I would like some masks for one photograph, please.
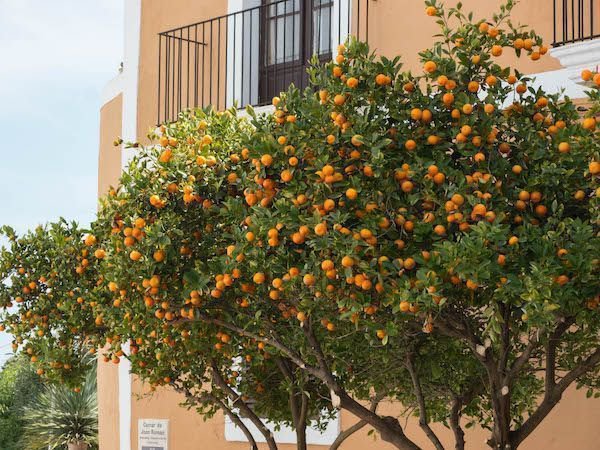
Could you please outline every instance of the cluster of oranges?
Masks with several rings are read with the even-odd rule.
[[[264,329],[317,320],[328,334],[354,329],[361,323],[379,340],[389,339],[391,327],[415,318],[427,333],[434,331],[434,318],[450,302],[458,309],[481,308],[496,301],[529,267],[541,236],[553,236],[563,213],[592,224],[600,171],[595,117],[586,117],[581,123],[572,104],[529,88],[529,79],[500,67],[495,59],[508,46],[537,60],[548,50],[534,33],[510,30],[482,21],[468,23],[449,37],[450,55],[428,50],[422,54],[424,75],[401,73],[398,62],[371,59],[364,43],[340,45],[336,59],[318,74],[314,93],[289,92],[273,99],[274,114],[248,122],[229,112],[187,112],[178,123],[164,125],[154,132],[158,145],[144,148],[130,171],[128,184],[106,198],[93,234],[87,235],[75,258],[74,270],[80,276],[97,269],[90,292],[74,291],[73,303],[90,309],[97,334],[115,328],[94,341],[110,345],[109,361],[120,362],[122,341],[133,337],[132,352],[145,371],[148,353],[153,353],[152,379],[161,384],[173,379],[166,371],[180,352],[232,354],[241,341],[215,322],[231,318],[239,329],[265,321]],[[558,251],[538,259],[559,291],[586,292],[573,272],[578,249],[562,234],[551,243]],[[43,337],[57,314],[29,312],[23,318]],[[257,354],[245,353],[247,362],[267,357],[269,349],[263,341],[244,340]],[[39,286],[28,278],[15,302],[23,305]],[[584,79],[597,83],[598,74],[584,72]],[[210,342],[211,350],[194,344],[195,339]],[[425,12],[432,17],[442,13],[432,5]],[[599,302],[586,299],[588,307]]]

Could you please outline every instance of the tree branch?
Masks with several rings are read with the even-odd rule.
[[[461,412],[462,407],[462,403],[461,399],[457,396],[453,396],[451,407],[449,422],[454,435],[455,441],[455,450],[464,450],[465,446],[465,440],[464,438],[465,434],[460,424]]]
[[[444,448],[438,437],[430,427],[425,402],[425,400],[419,378],[414,365],[414,353],[408,353],[406,360],[406,366],[412,380],[415,395],[418,403],[419,411],[419,424],[429,439],[437,450],[444,450]]]
[[[575,321],[574,317],[570,317],[563,320],[549,337],[546,346],[546,359],[545,382],[545,392],[549,392],[556,386],[556,350],[561,337],[570,327]]]
[[[329,450],[338,450],[342,443],[352,435],[357,432],[368,424],[366,420],[361,420],[346,429],[341,431],[336,438],[334,442],[330,446]],[[377,394],[371,398],[370,411],[376,413],[377,408],[380,402],[385,398],[385,394]]]
[[[324,376],[323,379],[319,377],[331,391],[332,401],[336,407],[340,407],[347,410],[359,418],[364,420],[376,429],[383,440],[392,444],[397,448],[403,450],[420,450],[420,448],[406,436],[400,424],[396,418],[389,416],[382,417],[365,407],[350,396],[344,389],[340,387],[329,368],[326,358],[320,344],[315,335],[310,321],[302,327],[309,343],[313,349],[319,363],[319,367]],[[333,401],[336,396],[338,401]]]
[[[276,339],[270,338],[251,332],[227,322],[200,313],[199,318],[206,322],[225,328],[238,334],[238,335],[248,337],[272,346],[288,357],[293,363],[302,369],[305,369],[309,373],[317,378],[322,379],[324,375],[319,369],[309,365],[296,353]]]
[[[270,430],[265,425],[263,422],[245,402],[241,401],[240,395],[231,388],[220,372],[214,360],[211,363],[211,367],[213,376],[213,380],[218,387],[232,400],[233,404],[239,408],[258,429],[264,437],[270,450],[277,450],[277,445]]]
[[[250,444],[252,450],[258,450],[258,446],[252,434],[248,428],[237,414],[219,398],[212,393],[205,392],[199,397],[194,395],[187,389],[175,387],[175,391],[185,395],[186,398],[194,404],[198,404],[200,402],[207,401],[219,407],[230,419],[233,423],[241,429]]]
[[[515,447],[524,441],[537,427],[553,409],[560,400],[565,390],[577,379],[600,364],[600,346],[587,358],[565,375],[562,380],[546,392],[543,400],[536,410],[523,424],[519,429],[512,432],[512,442]]]

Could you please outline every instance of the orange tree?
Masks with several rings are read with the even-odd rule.
[[[35,327],[65,330],[78,342],[105,345],[105,357],[118,362],[128,341],[133,371],[153,385],[171,384],[208,415],[220,408],[235,418],[238,406],[261,428],[260,416],[286,421],[299,429],[324,409],[343,408],[359,417],[358,427],[367,424],[398,449],[419,449],[396,418],[379,415],[375,407],[382,397],[396,399],[416,409],[421,427],[437,450],[445,447],[428,423],[441,422],[453,429],[457,448],[465,448],[461,417],[490,429],[490,448],[517,448],[554,408],[569,385],[586,386],[594,396],[599,371],[598,188],[600,161],[597,126],[598,93],[589,92],[593,107],[582,121],[571,101],[535,88],[530,78],[497,63],[503,52],[514,51],[537,60],[548,51],[537,34],[508,21],[514,2],[509,0],[491,20],[474,20],[472,15],[428,1],[425,12],[441,25],[440,41],[422,54],[423,74],[402,73],[398,59],[375,58],[364,43],[353,42],[340,48],[335,62],[311,69],[312,88],[303,93],[293,89],[274,100],[274,114],[240,119],[234,112],[192,111],[150,133],[153,144],[140,149],[117,189],[107,196],[85,243],[75,232],[74,242],[96,258],[86,271],[77,257],[63,282],[71,310],[77,310],[68,294],[75,285],[89,286],[90,316],[81,312],[54,314],[56,307],[30,291],[6,323],[34,354],[55,360],[49,332],[34,338]],[[6,257],[3,275],[17,273],[27,260],[44,261],[43,250],[18,246]],[[32,271],[2,289],[4,305],[12,303]],[[583,77],[592,87],[600,85],[600,75],[585,71]],[[93,273],[89,283],[78,283],[75,277]],[[262,427],[271,449],[277,445]],[[52,364],[61,374],[71,369]],[[247,403],[257,400],[257,414]]]

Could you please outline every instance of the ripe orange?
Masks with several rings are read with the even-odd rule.
[[[316,225],[314,230],[316,235],[320,236],[324,236],[327,232],[327,224],[323,222]]]
[[[417,108],[413,108],[410,114],[412,119],[416,121],[421,120],[423,115],[423,111],[421,109]]]
[[[491,50],[491,54],[496,57],[500,56],[503,52],[503,48],[499,45],[494,45]]]
[[[424,65],[423,70],[428,73],[432,73],[436,71],[437,69],[437,64],[433,61],[427,61]]]
[[[139,251],[135,250],[134,250],[130,252],[130,259],[134,261],[138,261],[141,259],[142,255]]]
[[[348,256],[344,256],[341,262],[343,267],[348,268],[350,268],[354,266],[354,260],[352,257]]]
[[[434,232],[439,236],[444,236],[446,233],[446,228],[442,225],[436,225],[434,228]]]
[[[479,90],[479,83],[476,81],[470,81],[468,84],[468,88],[469,92],[473,93],[477,93]]]
[[[442,97],[442,102],[447,106],[451,106],[454,102],[455,98],[453,93],[447,92],[449,93],[445,93]]]
[[[590,117],[586,118],[585,118],[583,122],[583,128],[590,131],[594,131],[596,127],[596,121],[594,118]]]
[[[358,193],[355,188],[350,188],[346,190],[346,197],[351,200],[355,200],[357,198],[358,194]]]
[[[165,260],[166,254],[164,250],[156,250],[153,254],[153,259],[157,262],[161,262]]]
[[[358,79],[354,77],[350,77],[346,82],[346,84],[349,88],[353,89],[357,87],[359,83],[359,81]]]
[[[303,283],[307,286],[312,286],[315,284],[316,280],[313,274],[305,274],[303,278]]]
[[[594,75],[593,72],[588,69],[584,69],[581,74],[581,78],[585,81],[591,81]]]
[[[391,77],[388,76],[384,74],[378,74],[375,79],[376,84],[380,86],[388,85],[391,84]]]
[[[336,96],[335,94],[334,101],[335,105],[340,106],[341,106],[345,103],[346,99],[346,98],[344,95],[338,94]]]
[[[414,187],[413,183],[411,181],[405,180],[407,181],[403,181],[401,185],[401,188],[403,192],[408,193],[412,191]]]
[[[280,176],[281,180],[281,181],[286,183],[292,180],[293,176],[291,171],[286,169],[282,171]]]
[[[568,153],[570,150],[570,144],[567,142],[562,142],[558,145],[558,149],[560,153]]]
[[[269,166],[273,163],[273,157],[269,154],[265,154],[261,156],[260,160],[263,165],[268,167]]]
[[[253,275],[253,280],[255,284],[261,284],[265,282],[265,274],[261,272],[258,272]]]

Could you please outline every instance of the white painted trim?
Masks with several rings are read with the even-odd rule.
[[[135,142],[137,138],[137,111],[139,72],[141,17],[141,0],[124,0],[124,52],[123,71],[120,75],[123,95],[122,124],[121,137],[126,142]],[[122,358],[118,370],[119,392],[119,450],[131,450],[132,406],[132,383],[130,371],[131,365],[127,358]],[[122,170],[126,167],[133,156],[133,150],[123,148],[121,163]],[[127,354],[130,345],[126,344],[123,349]]]
[[[228,32],[227,39],[227,69],[226,108],[232,107],[234,103],[241,105],[244,101],[255,104],[258,100],[259,78],[259,63],[260,10],[256,9],[248,13],[229,17],[227,25]],[[260,6],[260,0],[228,0],[228,15]],[[253,28],[247,25],[243,27],[243,21],[253,21]],[[252,60],[248,61],[250,55]]]
[[[550,49],[550,54],[554,57],[558,59],[568,72],[569,78],[575,82],[582,82],[581,77],[581,71],[584,69],[597,70],[600,63],[600,38],[587,41],[574,43]]]
[[[338,412],[335,418],[329,422],[327,426],[322,432],[315,427],[314,423],[308,427],[306,433],[307,443],[314,445],[331,445],[340,433],[340,415]],[[296,444],[296,434],[293,428],[286,426],[281,426],[279,430],[276,430],[277,423],[267,421],[265,424],[272,433],[277,444]],[[225,441],[244,442],[248,442],[242,430],[232,422],[230,418],[226,415],[225,420]],[[262,443],[266,442],[264,437],[249,419],[242,417],[242,422],[250,431],[255,440]]]
[[[275,111],[275,107],[272,105],[262,105],[264,106],[253,107],[254,111],[255,111],[256,115],[269,114],[273,113]],[[237,115],[240,117],[249,117],[248,112],[247,114],[246,108],[241,108],[237,110]]]
[[[125,10],[124,18],[125,28],[123,78],[124,78],[123,99],[122,130],[122,137],[125,142],[135,142],[137,139],[137,112],[139,69],[140,40],[141,22],[141,0],[124,0]],[[123,149],[122,156],[122,167],[124,170],[134,154],[133,149]]]
[[[227,65],[226,108],[232,107],[235,101],[238,105],[245,103],[254,104],[258,102],[260,77],[259,44],[259,39],[253,37],[261,35],[259,29],[261,22],[258,16],[258,9],[246,15],[246,20],[250,20],[251,13],[256,26],[242,29],[242,16],[238,15],[236,21],[231,17],[227,19],[228,34],[227,39]],[[331,35],[332,55],[334,59],[337,55],[338,44],[345,42],[351,31],[352,24],[348,20],[352,6],[352,0],[333,0],[331,24]],[[228,15],[261,5],[260,0],[228,0]],[[247,60],[251,54],[252,61]]]
[[[563,96],[567,96],[574,99],[587,97],[585,93],[586,89],[571,78],[571,70],[566,68],[553,71],[549,71],[540,73],[527,75],[529,77],[534,78],[531,86],[536,89],[541,87],[547,94],[556,94],[564,90]]]
[[[119,418],[119,450],[131,450],[131,406],[132,397],[131,374],[130,375],[131,364],[129,360],[124,357],[122,357],[118,367]],[[126,343],[122,348],[125,353],[129,353],[129,343]]]
[[[122,73],[119,73],[105,85],[102,91],[101,96],[101,104],[102,106],[109,102],[123,92],[124,86],[124,78]]]

